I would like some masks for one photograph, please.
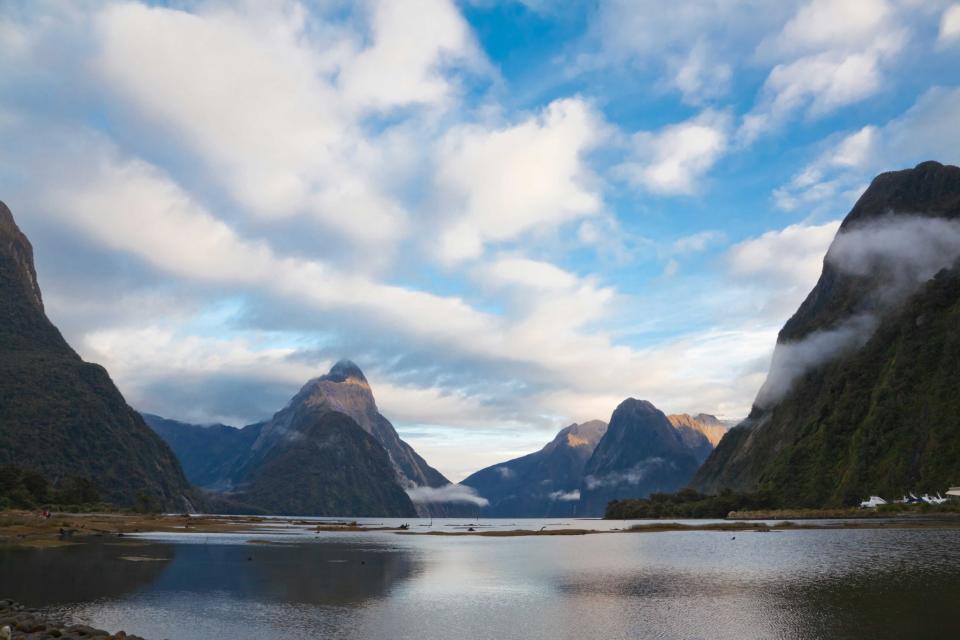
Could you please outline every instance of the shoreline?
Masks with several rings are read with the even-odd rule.
[[[103,640],[146,640],[140,636],[129,634],[122,630],[114,633],[69,621],[41,609],[27,608],[11,600],[0,600],[0,637],[15,638],[26,637],[40,639],[81,640],[96,638]]]
[[[352,520],[313,521],[298,517],[225,516],[217,515],[150,515],[122,513],[78,514],[54,513],[48,519],[31,512],[8,511],[0,513],[0,545],[25,548],[48,549],[111,538],[133,538],[135,534],[173,533],[180,534],[290,534],[294,542],[306,542],[301,534],[334,532],[357,534],[375,532],[393,533],[398,535],[455,537],[460,536],[495,537],[556,536],[579,536],[595,534],[701,531],[757,531],[880,529],[927,528],[950,529],[960,528],[960,514],[864,514],[857,517],[835,515],[831,512],[753,512],[731,513],[729,519],[723,522],[683,523],[668,519],[638,523],[615,529],[597,529],[578,527],[546,529],[514,529],[440,530],[420,531],[409,528],[371,525],[363,526]],[[282,541],[246,540],[250,544],[282,543]],[[817,519],[827,519],[833,522],[810,522]]]

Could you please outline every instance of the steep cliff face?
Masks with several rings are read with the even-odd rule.
[[[426,463],[408,444],[401,440],[392,424],[379,412],[370,386],[361,370],[353,362],[341,361],[333,366],[329,373],[309,381],[291,401],[290,407],[306,407],[319,413],[338,412],[350,417],[367,433],[383,446],[402,486],[409,488],[420,486],[439,487],[450,483],[445,477]],[[254,452],[269,447],[291,428],[282,411],[265,425],[252,447]]]
[[[462,484],[476,489],[478,494],[489,501],[489,505],[481,510],[481,515],[488,517],[546,517],[567,516],[576,513],[584,467],[607,428],[606,422],[595,420],[580,424],[573,424],[561,430],[553,440],[537,452],[480,470],[464,480]]]
[[[336,363],[329,373],[308,381],[287,405],[268,420],[239,429],[222,425],[199,426],[147,415],[148,422],[176,451],[191,478],[201,486],[230,501],[230,509],[238,505],[270,513],[298,513],[302,515],[371,516],[458,515],[476,513],[475,499],[463,492],[446,490],[432,493],[423,489],[443,489],[450,484],[445,477],[426,463],[407,443],[400,439],[392,424],[379,413],[369,384],[359,368],[347,360]],[[425,502],[412,503],[407,491],[413,495]],[[350,425],[357,433],[348,433]]]
[[[954,417],[959,406],[953,390],[960,381],[958,334],[960,287],[955,261],[960,254],[960,168],[929,162],[912,169],[878,176],[844,221],[826,257],[823,272],[816,286],[780,333],[770,373],[747,420],[729,432],[693,479],[692,487],[711,493],[726,487],[742,491],[768,490],[786,506],[848,505],[873,492],[895,497],[906,491],[941,491],[960,477],[960,426]]]
[[[171,449],[145,425],[140,416],[128,406],[103,367],[82,361],[46,316],[34,266],[32,246],[18,228],[9,209],[0,202],[0,382],[0,463],[12,463],[42,472],[55,485],[72,475],[93,480],[104,499],[121,505],[148,504],[167,510],[189,510],[195,497]]]
[[[649,402],[630,398],[619,405],[612,415],[608,428],[585,466],[580,492],[579,515],[602,515],[608,502],[615,499],[646,497],[652,492],[670,492],[681,488],[689,481],[699,465],[695,449],[690,448],[665,415]]]
[[[677,414],[669,415],[668,419],[681,436],[686,445],[693,450],[699,462],[703,462],[708,456],[726,433],[729,427],[714,416],[709,414],[700,413],[695,416],[687,414]]]

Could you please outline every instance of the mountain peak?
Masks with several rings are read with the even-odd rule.
[[[367,380],[359,367],[351,361],[346,359],[341,359],[332,367],[328,373],[318,378],[321,380],[340,383],[347,382],[352,380],[366,384],[368,384]]]

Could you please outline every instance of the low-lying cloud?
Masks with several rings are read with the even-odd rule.
[[[549,495],[550,500],[554,501],[569,502],[575,502],[580,500],[580,490],[574,490],[569,492],[559,491],[551,492]]]
[[[837,236],[827,254],[826,261],[843,273],[861,277],[869,277],[873,284],[871,292],[882,306],[896,303],[933,277],[939,271],[952,265],[960,255],[960,221],[905,215],[888,215],[866,225],[862,225],[841,233]]]
[[[878,323],[877,317],[869,313],[850,318],[834,329],[814,332],[799,341],[776,344],[768,377],[758,393],[755,403],[760,408],[770,408],[782,399],[792,387],[795,381],[805,373],[815,367],[863,345],[873,333]]]
[[[489,506],[489,501],[478,494],[473,488],[463,485],[450,483],[441,487],[431,487],[423,486],[405,490],[413,503],[424,504],[447,503],[472,504],[481,507]]]
[[[671,463],[661,457],[648,457],[624,471],[615,471],[600,476],[588,475],[584,481],[589,490],[605,487],[612,487],[624,485],[637,485],[656,470],[669,466]]]
[[[890,215],[839,233],[828,251],[825,262],[842,274],[864,279],[861,310],[829,329],[815,331],[797,341],[780,343],[775,348],[768,377],[758,394],[755,404],[764,409],[772,407],[788,393],[797,379],[808,371],[864,345],[874,333],[883,313],[904,300],[940,271],[953,265],[960,257],[960,221],[911,215]]]

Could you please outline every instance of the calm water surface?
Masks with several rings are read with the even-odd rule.
[[[306,638],[416,639],[491,638],[573,639],[588,638],[960,638],[960,530],[867,530],[754,533],[690,532],[506,538],[407,536],[384,532],[308,534],[279,529],[262,535],[157,535],[148,540],[101,542],[47,550],[0,549],[4,595],[28,604],[56,609],[93,626],[136,633],[152,639],[234,638],[239,639]],[[582,521],[525,522],[522,526],[584,526]],[[513,522],[483,522],[501,528],[519,528]],[[463,522],[437,520],[434,529]],[[272,540],[278,544],[249,544],[251,539]]]

